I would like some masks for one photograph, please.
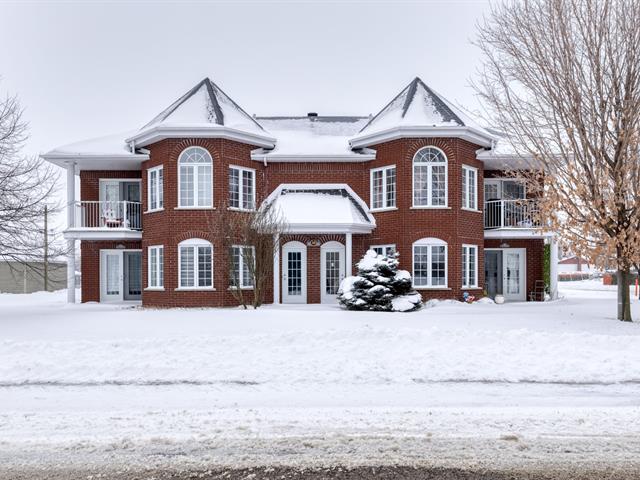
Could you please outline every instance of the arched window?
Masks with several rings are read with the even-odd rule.
[[[423,238],[413,243],[413,282],[415,287],[434,288],[447,288],[447,243],[442,240],[435,238]]]
[[[180,289],[213,289],[213,247],[211,243],[205,240],[199,239],[190,239],[179,243],[178,248],[178,270],[179,280],[178,284]]]
[[[201,147],[194,146],[186,149],[181,153],[178,160],[179,168],[179,207],[212,207],[212,158],[208,151]]]
[[[446,207],[448,195],[447,181],[447,159],[443,151],[433,146],[428,146],[417,151],[413,159],[413,207]]]

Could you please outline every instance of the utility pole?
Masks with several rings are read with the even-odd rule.
[[[48,207],[49,206],[45,205],[44,210],[44,292],[48,291]]]

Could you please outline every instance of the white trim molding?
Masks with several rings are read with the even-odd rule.
[[[436,137],[449,138],[460,138],[485,147],[491,147],[497,138],[484,131],[468,126],[445,127],[431,126],[399,126],[368,134],[354,136],[349,142],[352,148],[359,148],[366,147],[402,138],[432,138]]]
[[[167,138],[221,138],[266,148],[274,148],[276,143],[276,139],[266,135],[261,135],[214,124],[175,125],[167,124],[162,124],[150,127],[125,140],[128,143],[133,143],[138,147],[143,147]]]

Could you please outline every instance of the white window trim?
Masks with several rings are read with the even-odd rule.
[[[475,212],[480,212],[478,201],[478,168],[466,165],[462,165],[462,174],[466,182],[466,189],[463,189],[462,209]],[[468,180],[469,180],[468,174],[471,170],[475,175],[475,181],[474,198],[475,208],[470,207],[469,184]]]
[[[162,206],[155,208],[152,207],[152,202],[151,197],[152,189],[151,178],[152,172],[156,172],[156,185],[155,192],[158,205],[159,205],[160,191],[164,192],[163,191],[164,175],[164,171],[163,174],[163,178],[162,185],[159,181],[159,171],[163,171],[163,170],[163,166],[158,166],[148,169],[147,174],[147,205],[148,207],[145,213],[149,213],[164,210],[164,194],[163,197],[163,201]]]
[[[421,290],[449,290],[448,283],[448,244],[443,240],[435,238],[424,238],[419,240],[418,240],[412,244],[412,285],[414,289]],[[428,279],[429,285],[415,285],[415,246],[425,246],[430,247],[437,246],[444,246],[445,248],[444,254],[445,262],[444,271],[445,269],[444,285],[435,286],[431,285],[432,281],[431,275],[432,255],[432,249],[429,248],[428,253],[428,262],[429,266],[428,273]]]
[[[239,170],[240,173],[239,178],[239,200],[240,206],[236,207],[228,206],[228,210],[245,211],[255,211],[257,202],[256,195],[256,170],[251,168],[243,167],[235,165],[229,165],[229,174],[232,169]],[[242,205],[242,194],[243,190],[242,179],[243,181],[242,174],[243,171],[251,172],[253,177],[252,187],[253,203],[253,208],[244,208]],[[231,194],[230,189],[228,193],[229,199],[229,204],[231,199]]]
[[[396,248],[396,244],[380,244],[378,245],[372,245],[368,248],[372,249],[379,248],[383,250],[383,252],[388,249],[392,247],[393,251],[397,251]]]
[[[209,151],[202,147],[192,145],[183,150],[178,157],[177,167],[178,185],[178,206],[174,209],[213,209],[214,187],[214,181],[213,176],[214,172],[213,167],[213,158]],[[194,171],[193,180],[193,185],[194,205],[190,206],[181,204],[181,166],[188,166],[193,167]],[[198,167],[203,167],[206,166],[211,166],[211,197],[208,204],[204,205],[199,205]],[[191,163],[181,164],[181,158],[187,149],[191,148],[197,148],[201,149],[206,153],[210,160],[210,163]]]
[[[478,246],[469,244],[462,244],[462,262],[463,268],[462,289],[475,289],[479,288],[478,285]],[[468,256],[466,260],[464,255],[465,249],[475,250],[475,273],[474,271],[475,284],[467,284],[466,280],[467,272],[469,269],[469,265]]]
[[[160,276],[160,264],[161,263],[157,262],[156,267],[156,274],[158,281],[162,278],[162,285],[151,285],[152,272],[151,253],[152,250],[163,250],[163,262],[164,260],[164,249],[163,245],[153,245],[148,247],[147,252],[147,261],[148,265],[147,278],[147,288],[144,290],[155,291],[164,291],[164,275]],[[156,259],[160,259],[158,253],[156,253]]]
[[[242,274],[244,265],[244,258],[242,254],[240,254],[239,271],[238,280],[239,278],[240,288],[242,290],[254,290],[254,285],[248,286],[243,285],[243,278]],[[236,248],[242,249],[250,248],[253,253],[254,263],[255,261],[255,247],[246,245],[232,245],[232,249]],[[236,290],[238,287],[230,284],[229,289]]]
[[[370,211],[375,212],[397,210],[397,173],[396,164],[370,169]],[[382,202],[383,206],[379,207],[373,207],[374,197],[374,184],[373,180],[374,172],[383,171],[382,180]],[[394,205],[392,206],[387,205],[387,182],[386,182],[388,171],[391,169],[396,169],[396,174],[395,179],[396,185],[395,192]]]
[[[205,291],[211,291],[215,290],[214,285],[214,249],[212,244],[206,240],[194,238],[183,241],[178,244],[178,287],[174,290],[179,291],[196,291],[200,290]],[[211,269],[212,271],[211,286],[199,286],[198,263],[198,247],[211,247]],[[194,287],[182,286],[182,272],[181,265],[182,261],[181,254],[181,249],[184,247],[189,247],[195,250],[194,253]]]
[[[417,150],[413,157],[412,162],[412,209],[448,209],[448,196],[449,192],[448,187],[448,168],[449,164],[447,156],[443,150],[433,145],[428,145]],[[432,176],[432,169],[429,168],[427,182],[427,193],[428,205],[415,205],[415,175],[416,157],[419,152],[428,148],[432,148],[441,152],[445,160],[444,164],[445,166],[445,201],[444,205],[432,205],[432,184],[431,180]],[[435,165],[437,164],[426,162],[421,162],[416,165]]]

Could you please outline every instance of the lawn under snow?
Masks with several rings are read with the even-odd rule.
[[[293,436],[313,437],[324,445],[312,458],[339,451],[332,437],[365,439],[366,435],[438,439],[500,438],[506,434],[535,438],[610,438],[637,438],[640,433],[640,324],[615,321],[615,287],[604,287],[595,280],[561,285],[562,299],[553,302],[509,304],[435,302],[420,311],[409,314],[350,312],[327,306],[267,306],[256,311],[235,309],[157,310],[98,304],[66,305],[64,292],[0,296],[0,461],[38,463],[65,444],[65,451],[94,455],[96,450],[161,451],[185,444],[204,446],[211,461],[259,461],[274,455],[268,446]],[[401,446],[419,458],[422,446]],[[634,299],[633,314],[638,315],[638,302]],[[366,451],[375,458],[374,446]]]

